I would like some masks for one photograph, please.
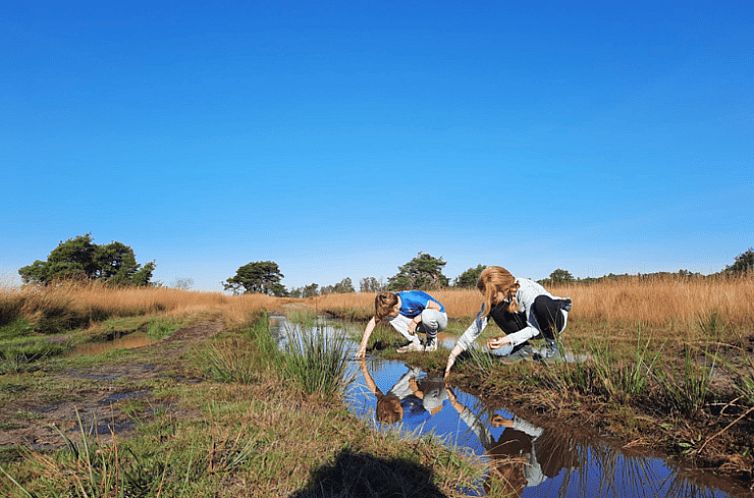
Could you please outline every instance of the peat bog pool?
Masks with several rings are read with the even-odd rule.
[[[69,355],[76,356],[84,356],[101,354],[118,349],[131,349],[143,347],[154,343],[156,340],[151,338],[144,332],[135,332],[117,337],[110,340],[89,342],[77,346],[70,351]]]
[[[632,453],[563,425],[558,419],[538,420],[523,418],[506,406],[496,406],[455,386],[447,388],[439,372],[429,373],[400,361],[368,356],[366,361],[349,361],[349,382],[343,395],[350,411],[368,422],[374,430],[399,430],[406,438],[432,434],[462,452],[473,453],[487,463],[486,476],[476,489],[463,490],[470,496],[485,496],[492,472],[502,477],[522,497],[548,496],[571,497],[595,496],[606,497],[662,497],[666,496],[701,497],[750,496],[749,491],[709,472],[684,467],[670,460]],[[350,355],[356,351],[357,344],[353,337],[359,337],[362,331],[357,325],[323,320],[311,327],[292,323],[282,316],[270,317],[271,330],[279,340],[309,334],[346,335]],[[446,339],[443,344],[446,348],[451,340]]]

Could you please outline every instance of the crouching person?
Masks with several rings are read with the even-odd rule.
[[[557,336],[565,330],[568,314],[571,309],[571,299],[555,297],[538,283],[524,278],[516,278],[507,270],[498,266],[491,266],[482,271],[477,286],[483,297],[481,309],[474,321],[459,339],[450,354],[446,365],[445,376],[448,376],[458,355],[465,351],[482,332],[491,317],[506,335],[502,337],[490,339],[487,345],[493,353],[513,359],[530,358],[546,360],[559,359],[560,354],[557,345]],[[530,339],[544,339],[544,347],[536,351],[529,344]]]
[[[443,305],[436,299],[427,293],[419,290],[395,292],[385,292],[378,294],[375,299],[375,315],[368,323],[364,332],[359,349],[356,356],[361,357],[365,356],[368,341],[377,323],[386,319],[394,329],[410,342],[406,345],[396,350],[401,353],[414,351],[419,352],[435,351],[437,347],[437,336],[438,332],[447,328],[448,318]],[[422,343],[416,331],[426,333],[426,341]]]

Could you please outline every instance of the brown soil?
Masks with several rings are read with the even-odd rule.
[[[38,450],[44,450],[62,446],[64,442],[55,427],[65,434],[75,434],[80,430],[78,419],[80,415],[84,431],[107,438],[114,431],[120,435],[129,431],[134,425],[134,421],[117,408],[121,401],[138,399],[149,400],[151,391],[143,386],[147,381],[168,378],[176,382],[191,383],[192,379],[176,375],[170,358],[177,358],[193,344],[218,333],[225,327],[220,318],[211,318],[179,330],[166,339],[138,349],[141,354],[125,363],[96,365],[90,368],[71,369],[44,377],[43,381],[55,385],[65,386],[70,389],[62,395],[58,393],[21,392],[18,398],[0,412],[0,423],[6,427],[0,433],[0,447],[20,445]],[[50,400],[49,395],[56,395],[58,399]]]

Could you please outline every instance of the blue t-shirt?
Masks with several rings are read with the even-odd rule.
[[[414,318],[427,308],[429,301],[432,301],[438,304],[441,312],[445,312],[444,306],[438,301],[424,291],[416,290],[412,290],[410,291],[402,291],[397,293],[401,300],[400,314],[410,318]]]

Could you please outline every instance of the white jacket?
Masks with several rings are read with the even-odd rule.
[[[542,295],[548,296],[554,299],[566,299],[551,295],[543,286],[529,279],[521,278],[516,280],[519,284],[519,288],[516,293],[516,298],[519,308],[519,312],[525,311],[527,322],[527,326],[521,330],[506,336],[511,342],[512,346],[517,346],[540,334],[540,327],[531,309],[536,298]],[[462,350],[467,350],[473,342],[482,333],[488,322],[488,316],[484,316],[484,304],[474,321],[457,341],[456,345],[461,346]],[[564,316],[564,328],[567,321],[568,311],[564,309],[562,312]]]

